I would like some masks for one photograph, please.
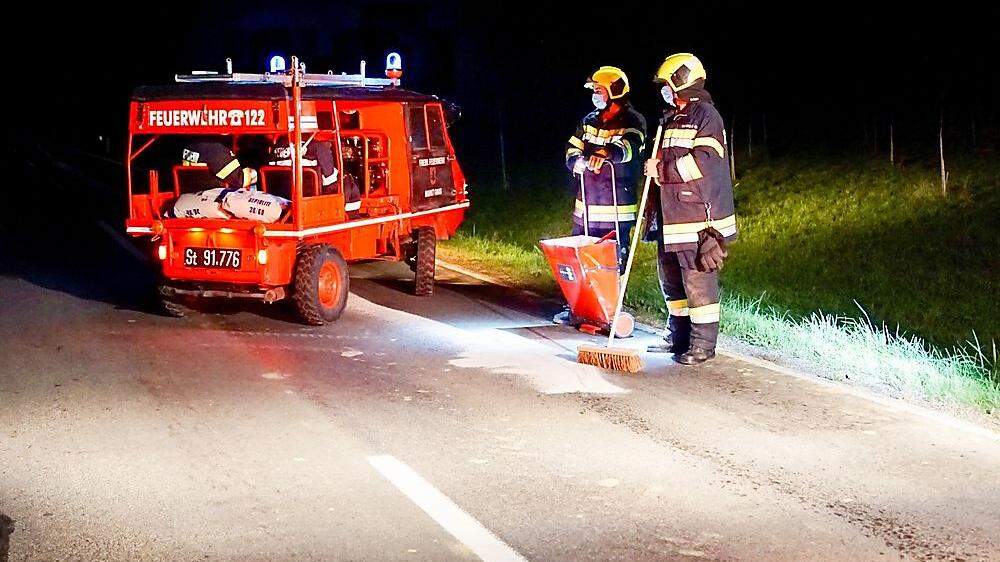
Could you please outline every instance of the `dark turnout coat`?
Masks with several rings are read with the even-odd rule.
[[[607,161],[611,166],[605,165],[599,174],[586,170],[584,174],[585,189],[591,227],[602,230],[614,228],[616,202],[619,223],[634,223],[636,219],[636,197],[634,184],[642,158],[642,151],[646,135],[646,123],[644,117],[625,101],[617,113],[609,117],[607,110],[596,110],[586,115],[567,142],[565,157],[567,169],[572,170],[578,157],[588,158],[596,153],[606,153]],[[574,176],[573,180],[577,195],[573,219],[576,224],[583,225],[584,202],[579,191],[579,178]],[[612,191],[612,165],[617,192]]]
[[[701,91],[691,96],[685,108],[666,114],[658,164],[661,219],[660,228],[666,251],[689,251],[697,249],[698,233],[711,226],[732,242],[737,235],[733,190],[727,156],[727,145],[723,121],[707,92]]]

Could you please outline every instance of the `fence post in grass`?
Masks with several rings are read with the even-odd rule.
[[[730,132],[728,142],[730,171],[731,173],[731,180],[736,181],[735,156],[735,114],[731,121]]]
[[[498,129],[499,139],[499,147],[501,171],[502,189],[506,191],[509,187],[509,180],[507,170],[505,149],[504,128],[502,105],[498,110],[498,117],[499,125]]]
[[[948,173],[946,169],[943,144],[943,112],[942,110],[939,123],[939,146],[940,170],[942,190],[942,194],[947,196],[947,187]]]
[[[894,122],[890,121],[889,126],[889,150],[890,162],[891,166],[894,166],[894,128],[893,123]]]
[[[879,150],[878,139],[878,120],[876,117],[873,124],[873,154],[877,154]]]
[[[766,113],[762,115],[762,130],[764,150],[767,151],[768,147],[768,137],[767,130]]]

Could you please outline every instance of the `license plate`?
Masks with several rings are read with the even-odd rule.
[[[185,267],[218,268],[238,269],[241,267],[242,257],[241,250],[237,249],[207,248],[189,247],[184,250],[184,263]]]

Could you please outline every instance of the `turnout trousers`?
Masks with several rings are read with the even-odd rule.
[[[698,271],[694,266],[694,251],[685,252],[691,256],[683,256],[679,253],[665,250],[662,237],[658,237],[658,273],[661,290],[669,312],[668,327],[677,353],[683,353],[691,347],[696,347],[709,351],[715,351],[719,330],[719,283],[718,270],[709,273]]]

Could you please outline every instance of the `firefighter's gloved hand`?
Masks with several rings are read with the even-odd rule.
[[[588,167],[588,161],[583,157],[578,157],[574,163],[572,171],[573,175],[578,175],[582,174]]]
[[[697,270],[704,272],[712,272],[723,268],[725,258],[728,256],[725,237],[714,228],[710,227],[699,232],[699,239],[697,257]]]
[[[609,154],[605,149],[599,149],[590,156],[587,167],[596,174],[600,174],[603,166]]]

